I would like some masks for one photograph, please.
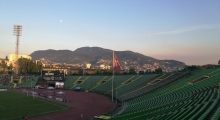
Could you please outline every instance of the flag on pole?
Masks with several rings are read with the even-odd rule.
[[[114,72],[116,72],[120,70],[120,65],[116,55],[113,50],[113,72],[112,85],[112,102],[114,98],[113,99],[114,95],[114,81],[113,83],[114,79]]]
[[[120,70],[120,66],[119,62],[115,53],[113,53],[113,71],[116,72]]]

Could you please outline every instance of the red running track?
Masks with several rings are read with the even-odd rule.
[[[49,100],[66,105],[72,108],[72,109],[69,110],[56,113],[49,114],[37,117],[31,118],[31,120],[82,120],[81,115],[82,112],[83,114],[83,120],[87,120],[88,118],[92,118],[97,115],[108,112],[108,111],[114,107],[115,103],[110,102],[106,97],[98,94],[86,92],[77,92],[69,90],[62,90],[62,92],[65,92],[65,98],[70,101],[67,103],[60,102],[49,98],[46,100]],[[40,92],[45,91],[50,91],[57,92],[61,90],[57,90],[33,89],[26,89],[29,91],[36,91]],[[25,90],[24,89],[16,89],[16,92],[20,92],[27,93],[23,91]]]

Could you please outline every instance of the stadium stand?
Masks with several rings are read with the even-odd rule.
[[[15,76],[3,75],[5,76],[1,76],[0,81],[0,87],[1,89],[5,89],[20,88],[31,88],[35,86],[37,81],[38,77],[32,76]]]
[[[123,82],[117,87],[115,87],[114,91],[116,91],[118,95],[123,94],[121,93],[125,93],[130,90],[135,88],[135,87],[139,86],[143,84],[147,81],[148,81],[154,77],[158,75],[156,74],[152,74],[154,75],[144,75],[144,76],[142,75],[134,77],[132,80],[129,79]],[[110,91],[106,92],[108,93],[112,92]],[[129,80],[130,82],[127,81]]]
[[[21,82],[20,80],[19,84],[16,85],[20,88],[29,88],[27,87],[31,88],[35,86],[37,82],[38,78],[39,77],[31,76],[24,76],[23,78],[22,76]]]
[[[1,75],[0,82],[0,87],[1,89],[5,89],[13,87],[13,83],[12,85],[10,77],[9,75],[3,75],[2,77]]]
[[[64,82],[64,88],[67,89],[74,89],[76,87],[80,87],[85,86],[82,88],[86,89],[84,88],[87,87],[86,83],[88,83],[86,82],[92,78],[89,76],[68,76],[66,80]]]
[[[219,87],[220,69],[208,69],[206,70],[202,70],[190,76],[185,77],[181,79],[156,90],[150,92],[137,98],[126,101],[126,109],[118,114],[112,119],[120,120],[139,119],[155,119],[159,120],[182,119],[191,119],[189,120],[198,119],[220,119],[219,109],[220,103],[219,99],[220,99]],[[196,81],[192,85],[191,81]],[[205,78],[204,76],[210,76]]]
[[[179,72],[181,73],[169,74],[158,75],[157,77],[156,77],[150,80],[145,82],[146,83],[142,84],[141,85],[129,90],[129,91],[126,92],[120,95],[119,96],[118,98],[123,101],[126,100],[131,99],[135,97],[140,96],[156,89],[168,84],[174,81],[178,80],[183,77],[189,74],[188,72],[181,72],[183,73]]]
[[[96,78],[94,78],[93,82],[90,82],[94,84],[94,87],[90,87],[92,88],[88,90],[91,91],[97,89],[97,87],[103,84],[104,84],[113,78],[114,77],[110,77],[110,78],[107,76],[106,75],[103,79],[103,76],[100,80]],[[97,82],[97,80],[98,80],[98,81]]]
[[[112,93],[112,84],[113,86],[114,100],[117,99],[116,102],[117,103],[114,108],[108,112],[112,117],[111,119],[119,120],[154,119],[159,120],[182,119],[192,120],[197,119],[207,119],[216,120],[220,119],[220,68],[216,68],[212,69],[204,69],[196,71],[190,72],[191,71],[160,74],[136,75],[126,75],[104,76],[68,76],[64,82],[64,89],[73,89],[77,87],[81,87],[84,91],[89,92],[93,92],[102,94],[111,97]],[[26,88],[35,86],[38,79],[38,77],[32,76],[16,76],[2,75],[0,78],[0,89],[19,88]]]
[[[150,75],[119,75],[112,77],[114,76],[68,76],[64,84],[65,89],[73,89],[76,87],[82,87],[85,91],[92,92],[98,92],[104,94],[106,94],[111,93],[112,87],[112,79],[114,82],[114,91],[117,91],[118,94],[120,94],[132,88],[137,86],[156,76],[157,76],[157,74],[154,74]]]

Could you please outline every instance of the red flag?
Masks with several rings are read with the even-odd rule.
[[[113,51],[113,68],[114,72],[116,72],[120,70],[120,66],[119,62],[115,53]]]

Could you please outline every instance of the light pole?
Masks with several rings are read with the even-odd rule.
[[[23,35],[22,34],[22,26],[20,25],[14,25],[14,30],[13,34],[16,36],[16,41],[15,56],[15,74],[18,74],[19,72],[18,58],[19,50],[19,36]]]

